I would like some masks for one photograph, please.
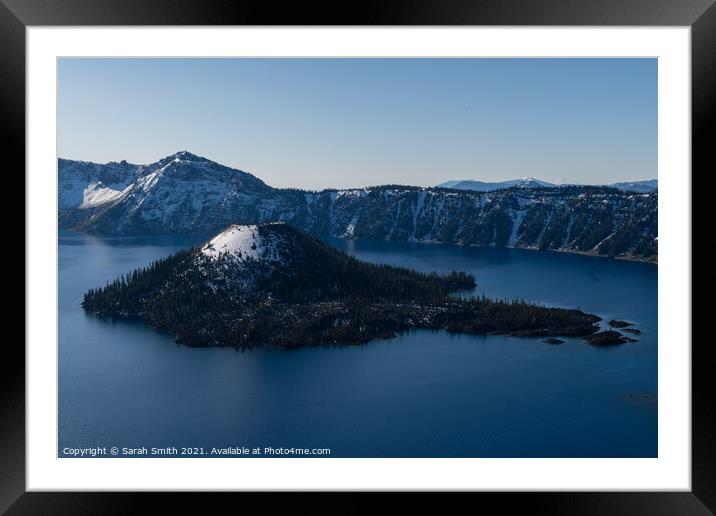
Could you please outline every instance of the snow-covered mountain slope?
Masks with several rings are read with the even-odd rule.
[[[483,192],[515,187],[522,188],[554,187],[558,185],[530,177],[526,177],[519,179],[497,182],[486,182],[475,180],[453,180],[442,183],[436,186],[440,188],[451,188],[455,189],[479,191]]]
[[[273,227],[284,223],[278,222],[272,222],[261,227],[257,225],[240,225],[234,224],[218,234],[201,247],[200,251],[202,255],[216,260],[225,256],[241,262],[255,260],[276,263],[283,263],[286,259],[282,252],[286,247],[282,245],[281,236]]]
[[[236,256],[239,260],[256,259],[262,255],[265,248],[258,233],[258,225],[232,225],[208,241],[201,249],[201,253],[206,256],[213,258],[217,258],[225,253]]]
[[[83,209],[99,206],[117,199],[137,178],[141,167],[124,161],[120,163],[112,162],[102,165],[87,162],[58,159],[59,179],[59,196],[58,200],[60,209],[79,208]]]
[[[129,235],[178,233],[208,235],[234,224],[255,224],[284,221],[313,234],[349,239],[454,243],[466,245],[547,249],[650,260],[657,258],[657,214],[658,196],[656,192],[642,194],[605,187],[581,186],[562,186],[558,188],[538,188],[516,187],[487,192],[391,185],[358,189],[311,192],[292,189],[273,189],[248,173],[226,167],[188,153],[178,153],[150,165],[109,164],[98,165],[60,160],[60,196],[71,191],[60,204],[59,221],[61,227],[98,234]],[[96,200],[94,194],[100,183],[111,190]],[[206,252],[211,254],[234,240],[227,238]],[[245,243],[248,236],[239,230],[231,237]],[[242,247],[242,254],[253,254]]]
[[[304,270],[316,265],[302,258],[301,254],[308,248],[315,247],[318,241],[303,234],[283,223],[272,222],[263,224],[233,224],[214,236],[196,251],[193,258],[194,265],[200,273],[201,281],[215,292],[228,291],[243,298],[253,295],[264,295],[262,289],[280,274],[292,274],[290,270],[300,268]]]
[[[89,224],[96,233],[184,232],[189,225],[194,228],[192,232],[211,231],[217,227],[213,221],[220,212],[232,213],[246,205],[246,199],[272,191],[263,182],[251,174],[224,166],[204,158],[182,151],[148,165],[135,165],[110,163],[102,165],[73,162],[68,160],[59,160],[60,225],[82,228]],[[109,183],[106,176],[113,178]]]

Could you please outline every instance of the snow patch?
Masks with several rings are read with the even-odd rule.
[[[201,253],[212,258],[216,258],[225,253],[230,253],[241,259],[245,259],[252,258],[257,259],[262,253],[262,240],[258,232],[258,226],[254,225],[233,225],[213,238],[201,248]]]
[[[416,237],[417,223],[418,218],[423,209],[426,195],[426,191],[422,188],[418,196],[417,202],[415,206],[411,206],[412,214],[412,231],[410,241],[416,241]]]
[[[118,199],[132,187],[128,187],[123,190],[106,187],[100,183],[92,183],[84,189],[82,203],[77,207],[80,209],[84,209],[96,207],[103,205]]]
[[[520,210],[518,211],[513,211],[513,224],[510,236],[507,245],[509,247],[515,247],[517,240],[519,228],[521,227],[524,218],[526,214],[526,210]]]
[[[341,236],[341,238],[350,239],[355,238],[355,233],[356,227],[359,217],[359,215],[354,215]]]

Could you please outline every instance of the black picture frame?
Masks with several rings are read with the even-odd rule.
[[[296,3],[277,6],[273,3],[221,0],[0,0],[0,128],[4,151],[5,174],[13,174],[19,190],[24,191],[25,147],[25,30],[27,26],[98,25],[463,25],[690,26],[692,38],[692,169],[707,177],[713,144],[709,136],[716,131],[716,7],[713,0],[475,0],[418,0],[349,2],[323,6]],[[715,392],[711,380],[716,354],[709,338],[692,343],[692,489],[691,493],[659,492],[629,493],[481,493],[473,503],[497,502],[502,511],[527,510],[532,513],[567,514],[710,514],[716,511],[716,443]],[[17,338],[6,338],[1,365],[0,510],[9,514],[122,514],[142,512],[151,503],[160,503],[168,511],[173,503],[185,509],[206,508],[206,495],[169,495],[165,493],[49,493],[25,492],[25,353]],[[337,501],[333,498],[317,500],[314,494],[306,493],[291,498],[293,510],[304,506],[314,512],[321,506],[355,514],[373,501],[356,493]],[[269,502],[265,493],[225,493],[221,497],[230,504],[237,496],[263,503]],[[12,256],[9,266],[19,269],[26,263],[24,254]],[[424,510],[444,502],[422,498],[418,502]],[[18,219],[7,203],[3,209],[5,222]],[[272,505],[287,495],[270,494]]]

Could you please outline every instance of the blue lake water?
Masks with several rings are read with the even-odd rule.
[[[273,350],[193,349],[175,345],[173,338],[135,322],[114,322],[83,313],[80,304],[84,292],[137,267],[199,242],[190,238],[97,238],[61,231],[59,245],[59,456],[65,448],[113,447],[204,448],[205,453],[216,447],[331,448],[331,457],[656,457],[657,453],[657,271],[656,265],[550,252],[436,245],[330,241],[361,259],[404,266],[423,271],[467,270],[475,274],[478,285],[473,293],[498,298],[520,298],[557,306],[577,307],[603,317],[630,320],[643,332],[635,343],[605,348],[592,347],[575,337],[558,346],[532,338],[450,335],[445,332],[416,331],[359,346],[310,348],[297,351]]]

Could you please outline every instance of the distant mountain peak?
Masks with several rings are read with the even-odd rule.
[[[196,162],[209,162],[212,161],[204,157],[199,156],[190,152],[186,150],[181,150],[165,158],[160,161],[167,161],[176,160]]]
[[[437,185],[437,187],[479,191],[484,192],[507,188],[534,188],[553,187],[557,185],[531,177],[523,177],[520,179],[492,182],[488,182],[476,180],[454,180],[445,182]]]
[[[625,191],[631,191],[639,193],[648,193],[653,192],[658,190],[658,179],[649,179],[651,180],[631,181],[625,182],[615,183],[608,185],[614,188]]]
[[[452,180],[436,185],[437,187],[486,192],[507,188],[550,188],[562,186],[574,186],[578,183],[570,182],[563,182],[559,184],[552,183],[528,176],[518,179],[494,182],[488,182],[477,180]],[[655,178],[651,180],[622,182],[603,185],[593,185],[596,186],[606,186],[625,191],[634,191],[638,193],[649,193],[658,190],[658,182]]]

